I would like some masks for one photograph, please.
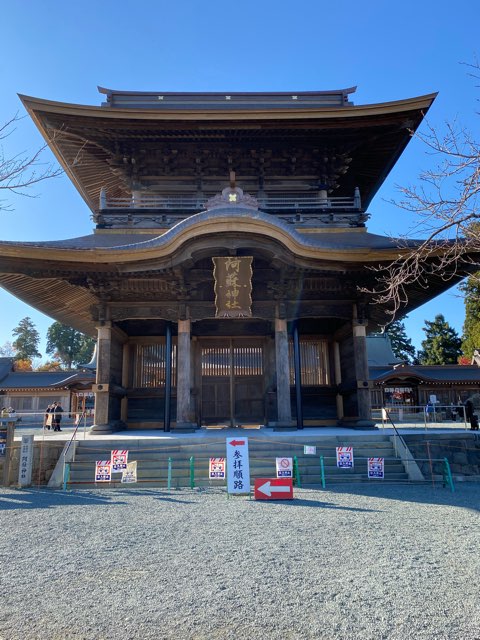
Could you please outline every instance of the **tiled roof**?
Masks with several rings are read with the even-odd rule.
[[[94,376],[88,373],[68,372],[34,372],[17,372],[9,373],[0,383],[0,389],[31,388],[65,387],[78,382],[94,382]]]
[[[476,385],[480,385],[480,368],[475,365],[441,365],[436,366],[420,365],[404,365],[406,366],[388,367],[386,366],[382,367],[370,366],[369,371],[370,379],[376,381],[403,378],[416,378],[430,382],[445,383],[471,383]]]
[[[377,335],[367,336],[366,341],[367,347],[368,365],[371,366],[394,365],[402,361],[394,355],[392,348],[390,339],[387,334]]]
[[[11,372],[13,363],[13,358],[9,357],[0,357],[0,382]]]
[[[0,246],[4,245],[30,247],[40,247],[76,250],[112,249],[112,251],[129,249],[133,251],[162,246],[170,241],[181,232],[196,224],[226,217],[240,220],[258,220],[275,226],[292,236],[300,245],[327,250],[370,249],[391,249],[400,245],[400,241],[387,237],[366,232],[348,231],[321,233],[303,233],[298,231],[290,224],[272,215],[246,207],[237,206],[233,207],[221,207],[208,211],[198,213],[183,220],[161,234],[136,234],[128,231],[116,233],[98,233],[65,240],[26,242],[0,241]],[[407,243],[412,246],[418,245],[420,241],[415,240]],[[405,242],[401,240],[401,246],[405,246]]]

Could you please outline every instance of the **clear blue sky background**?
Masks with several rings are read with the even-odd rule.
[[[438,91],[439,95],[428,117],[431,124],[441,128],[444,122],[458,118],[478,135],[478,118],[475,113],[478,90],[463,63],[471,63],[477,53],[480,4],[475,0],[434,0],[391,2],[376,0],[297,1],[245,0],[241,2],[142,0],[64,2],[60,0],[5,3],[2,12],[2,57],[0,123],[23,110],[16,93],[65,102],[99,105],[103,97],[96,90],[97,85],[116,89],[166,91],[306,91],[359,87],[353,97],[355,105],[403,99]],[[89,234],[93,228],[88,209],[66,176],[38,185],[35,198],[9,198],[14,212],[0,212],[0,234],[4,240],[53,240]],[[371,219],[368,226],[371,232],[391,235],[407,234],[414,221],[386,201],[399,196],[395,186],[416,183],[418,173],[435,162],[419,141],[414,139],[370,206]],[[438,297],[410,315],[405,325],[416,347],[421,346],[423,322],[441,312],[460,334],[464,317],[463,303],[455,290]],[[0,345],[11,338],[12,329],[27,315],[33,319],[42,337],[41,352],[45,354],[45,333],[53,320],[35,311],[0,289]],[[3,146],[7,155],[38,148],[43,139],[27,116]]]

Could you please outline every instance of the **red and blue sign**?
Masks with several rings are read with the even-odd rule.
[[[337,467],[340,468],[353,468],[354,464],[353,447],[345,447],[336,447],[336,451]]]

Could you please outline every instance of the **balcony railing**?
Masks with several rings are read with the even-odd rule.
[[[215,197],[211,198],[200,196],[161,196],[143,193],[135,193],[130,197],[120,198],[108,197],[103,189],[100,198],[100,210],[93,218],[99,228],[152,227],[167,229],[192,214],[221,206],[228,207],[232,205],[229,200]],[[359,191],[355,188],[355,195],[351,197],[328,197],[322,193],[311,195],[278,195],[269,197],[260,195],[256,198],[241,194],[238,204],[258,209],[274,215],[289,224],[305,227],[332,226],[341,227],[362,227],[370,216],[362,211]]]
[[[102,197],[100,203],[100,211],[107,210],[142,209],[169,211],[200,211],[206,208],[207,198],[187,197],[164,197],[142,194],[140,197],[136,196],[129,198]],[[292,212],[299,211],[327,210],[359,211],[361,206],[359,197],[335,197],[321,198],[317,196],[304,196],[290,197],[276,197],[258,198],[259,208],[265,211],[273,210],[278,212],[283,210]]]

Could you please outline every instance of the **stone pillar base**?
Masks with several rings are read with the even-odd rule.
[[[349,428],[359,430],[378,430],[376,423],[371,420],[364,419],[357,417],[344,417],[338,421],[337,426],[340,427]]]
[[[171,426],[171,433],[193,433],[198,429],[198,425],[196,423],[188,422],[177,422]]]
[[[273,428],[274,431],[294,431],[298,430],[296,421],[271,421],[266,425],[270,428]]]
[[[98,435],[109,434],[116,432],[126,430],[126,424],[120,421],[114,421],[116,422],[101,424],[96,424],[92,425],[88,431],[92,434]]]

